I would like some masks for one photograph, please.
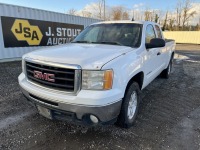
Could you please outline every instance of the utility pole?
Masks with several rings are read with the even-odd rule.
[[[135,17],[134,8],[133,10],[133,14],[132,21],[135,21]]]
[[[104,21],[106,20],[106,16],[105,9],[106,11],[105,5],[106,7],[105,0],[103,0],[104,4]]]

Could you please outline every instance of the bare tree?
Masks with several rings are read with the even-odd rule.
[[[177,30],[180,30],[181,29],[181,25],[182,25],[182,29],[184,30],[186,25],[190,23],[188,22],[196,15],[196,11],[192,11],[192,4],[191,0],[178,0],[176,8],[176,16]]]
[[[150,21],[151,16],[151,12],[148,10],[147,9],[144,13],[145,17],[145,21]]]
[[[169,12],[165,12],[161,10],[159,10],[147,8],[137,9],[135,7],[133,11],[132,9],[133,16],[126,7],[121,6],[117,6],[113,7],[109,6],[106,7],[106,20],[128,20],[133,17],[135,21],[136,20],[140,20],[153,21],[162,25],[163,29],[176,30],[184,30],[189,29],[189,25],[192,30],[194,26],[190,23],[190,22],[195,15],[196,15],[198,11],[194,11],[193,7],[197,7],[193,5],[192,0],[177,0],[177,4],[175,8],[175,10],[171,15]],[[90,5],[86,5],[86,7],[81,11],[77,11],[74,9],[69,9],[68,14],[74,15],[78,15],[78,14],[85,17],[91,17],[100,19],[104,19],[104,5],[105,0],[96,0],[96,3],[91,3]],[[199,23],[200,25],[200,20]]]
[[[164,22],[162,30],[165,31],[165,30],[167,26],[168,14],[168,10],[166,13]]]
[[[113,20],[121,20],[123,15],[123,7],[121,6],[114,6],[116,7],[112,7],[112,14]]]
[[[133,20],[144,20],[145,18],[144,11],[145,13],[144,9],[140,9],[140,10],[135,9],[135,11],[133,8],[132,12],[132,16],[131,17],[135,19]]]
[[[177,30],[179,30],[180,29],[182,16],[183,5],[181,0],[178,0],[176,8],[176,18],[177,26]]]
[[[159,17],[157,13],[155,16],[155,22],[158,23],[158,22]]]
[[[94,3],[93,7],[96,12],[97,10],[97,18],[102,19],[103,19],[104,14],[103,16],[104,12],[103,14],[104,6],[104,1],[103,0],[99,0],[95,3]]]
[[[124,11],[122,15],[122,19],[125,20],[129,20],[130,18],[128,12]]]
[[[200,30],[200,25],[197,23],[196,27],[195,25],[195,30],[198,31]]]
[[[82,16],[85,17],[91,18],[92,17],[92,13],[84,10],[82,12]]]
[[[191,11],[192,7],[191,5],[191,1],[189,0],[185,0],[184,3],[183,10],[183,14],[182,27],[184,31],[185,24],[188,22],[189,22],[190,19],[193,18],[196,13],[196,11]]]
[[[154,21],[155,14],[155,10],[152,10],[150,14],[150,21]]]
[[[76,10],[72,8],[73,9],[68,10],[67,14],[74,15],[76,15]]]
[[[111,13],[113,21],[114,20],[129,20],[130,18],[129,14],[125,9],[124,7],[120,6],[114,6],[116,7],[112,7],[112,13]]]
[[[156,11],[155,10],[151,10],[147,9],[144,11],[145,21],[155,21],[155,17]]]
[[[169,30],[172,31],[174,30],[174,26],[175,20],[174,18],[170,19],[169,20]]]

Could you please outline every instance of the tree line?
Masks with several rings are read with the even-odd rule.
[[[74,10],[76,9],[71,9],[67,12],[68,14],[81,16],[100,19],[103,20],[138,20],[153,21],[160,24],[161,25],[163,30],[176,31],[198,31],[200,30],[200,14],[198,14],[196,10],[193,9],[192,1],[190,0],[177,0],[176,6],[173,10],[169,11],[156,10],[148,8],[142,9],[134,9],[130,10],[123,6],[108,6],[104,9],[105,5],[104,4],[105,0],[97,0],[96,2],[87,7],[80,11]],[[198,17],[199,15],[199,22],[195,25],[191,22],[194,17]],[[107,15],[104,15],[104,10],[106,10],[105,14]]]

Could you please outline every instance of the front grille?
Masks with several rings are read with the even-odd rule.
[[[26,71],[28,80],[29,80],[42,86],[49,88],[58,90],[62,90],[70,92],[74,92],[75,88],[75,69],[71,69],[55,67],[41,64],[38,64],[30,62],[26,62]],[[43,79],[35,78],[34,75],[34,71],[38,71],[43,73],[41,74],[54,74],[54,77],[50,79],[54,79],[54,82],[48,81]]]

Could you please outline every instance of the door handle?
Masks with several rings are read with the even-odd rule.
[[[161,55],[161,52],[158,52],[157,55]]]

